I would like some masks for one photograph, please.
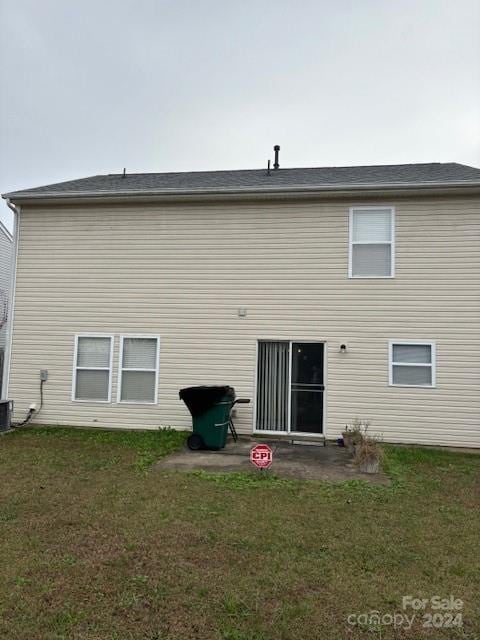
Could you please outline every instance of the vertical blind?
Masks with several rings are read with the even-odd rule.
[[[259,342],[258,351],[257,378],[257,389],[256,428],[260,430],[287,431],[288,425],[289,362],[289,342],[274,342]]]

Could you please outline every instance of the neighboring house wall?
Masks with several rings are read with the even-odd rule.
[[[0,221],[0,398],[2,395],[3,365],[7,340],[7,324],[5,323],[5,314],[9,312],[11,275],[13,255],[13,245],[12,236]]]
[[[326,437],[337,438],[345,424],[355,417],[371,420],[371,433],[390,441],[480,447],[480,201],[478,197],[396,198],[374,201],[396,208],[396,276],[392,279],[348,279],[349,207],[373,203],[356,199],[290,203],[100,206],[37,208],[21,206],[12,363],[9,395],[14,399],[18,418],[38,399],[39,369],[49,369],[44,408],[37,422],[108,427],[190,427],[191,418],[178,397],[179,388],[199,384],[232,384],[240,396],[254,399],[257,338],[327,341]],[[157,406],[117,404],[119,334],[160,335],[160,366]],[[112,404],[79,403],[71,400],[74,335],[83,332],[114,334]],[[389,340],[436,342],[437,357],[436,388],[389,387]],[[237,409],[237,428],[246,434],[252,431],[254,404]],[[342,342],[349,346],[346,355],[338,352]],[[238,307],[247,309],[247,317],[238,316]]]

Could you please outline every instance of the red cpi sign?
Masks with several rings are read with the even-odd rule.
[[[264,444],[258,444],[250,450],[250,460],[252,464],[261,469],[268,468],[272,463],[273,458],[273,454],[272,450],[268,445]]]

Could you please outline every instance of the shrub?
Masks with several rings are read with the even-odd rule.
[[[361,471],[369,473],[377,473],[379,469],[381,461],[383,457],[383,451],[376,439],[364,436],[361,442],[356,447],[355,452],[354,463]]]

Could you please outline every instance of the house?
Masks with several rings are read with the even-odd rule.
[[[2,396],[2,388],[4,360],[5,350],[7,342],[7,325],[9,306],[9,295],[11,280],[11,268],[13,257],[13,240],[10,233],[0,220],[0,399]]]
[[[124,428],[190,427],[191,417],[178,396],[180,388],[201,384],[229,384],[254,402],[237,410],[237,431],[335,439],[354,417],[371,421],[370,433],[390,442],[480,447],[480,169],[454,163],[425,164],[122,175],[103,175],[4,194],[17,211],[17,251],[12,339],[7,365],[8,395],[15,403],[15,418],[24,417],[33,401],[38,405],[40,370],[47,371],[43,408],[32,420],[37,423]]]

